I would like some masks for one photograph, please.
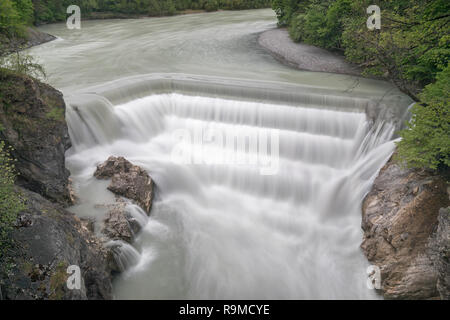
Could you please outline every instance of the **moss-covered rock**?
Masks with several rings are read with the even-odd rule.
[[[17,75],[8,71],[0,70],[0,128],[0,138],[13,148],[11,154],[13,158],[17,159],[16,168],[18,172],[18,184],[56,202],[65,203],[70,203],[68,184],[69,171],[65,167],[64,153],[71,146],[66,122],[64,118],[65,110],[65,104],[61,93],[53,88],[27,76]]]
[[[38,194],[19,187],[18,189],[26,199],[27,209],[20,214],[15,228],[11,235],[12,243],[11,254],[6,261],[0,261],[0,283],[3,299],[111,299],[111,282],[110,253],[88,228],[84,222],[60,206],[45,199]],[[66,268],[71,265],[79,266],[81,273],[81,289],[69,289],[66,282],[69,276]],[[4,267],[7,262],[8,268]]]

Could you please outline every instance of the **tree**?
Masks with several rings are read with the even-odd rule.
[[[402,139],[398,144],[398,157],[411,167],[447,170],[450,166],[450,64],[442,72],[438,74],[436,83],[427,85],[420,95],[421,103],[416,104],[412,109],[412,119],[407,125],[406,129],[400,132]]]
[[[22,30],[23,24],[20,20],[20,16],[15,7],[14,3],[10,0],[0,0],[0,33],[7,37],[11,37],[15,34],[20,33]]]

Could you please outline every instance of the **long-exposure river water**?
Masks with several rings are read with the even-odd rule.
[[[375,292],[366,286],[368,264],[359,247],[362,237],[361,224],[361,202],[377,173],[393,151],[394,125],[369,119],[367,112],[370,101],[381,101],[387,97],[398,115],[406,110],[410,100],[388,83],[343,75],[299,71],[283,65],[257,45],[258,34],[277,25],[272,9],[242,11],[227,11],[169,17],[122,20],[82,21],[82,30],[68,30],[64,24],[44,25],[41,30],[57,36],[57,40],[30,49],[47,70],[49,83],[63,92],[67,103],[67,119],[73,147],[66,152],[66,164],[71,173],[79,201],[71,210],[82,217],[96,217],[99,226],[107,210],[100,205],[113,202],[114,196],[106,190],[107,182],[97,180],[92,176],[96,166],[112,155],[123,156],[146,169],[156,183],[157,191],[150,218],[141,218],[139,208],[130,204],[128,209],[142,220],[143,228],[132,245],[125,248],[122,257],[129,266],[114,282],[115,299],[211,298],[316,299],[377,298]],[[274,175],[261,175],[258,167],[233,164],[182,164],[171,161],[171,152],[177,143],[173,133],[180,129],[193,133],[210,129],[225,135],[247,135],[276,132],[279,142],[279,153],[270,155],[280,168]],[[211,144],[201,148],[192,140],[182,147],[208,155],[231,152]],[[142,89],[143,85],[159,78],[169,81],[164,90]]]

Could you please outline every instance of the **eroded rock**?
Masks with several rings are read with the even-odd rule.
[[[0,130],[0,138],[13,148],[11,155],[17,160],[15,167],[18,173],[17,184],[27,189],[40,194],[55,202],[68,204],[71,202],[69,193],[68,184],[69,171],[65,167],[65,152],[71,145],[65,120],[65,105],[62,93],[47,85],[26,76],[3,72],[0,76],[0,126],[4,129]]]
[[[112,254],[94,234],[92,221],[82,220],[63,208],[73,201],[69,189],[69,172],[65,167],[65,151],[71,146],[65,116],[65,104],[61,93],[55,89],[32,78],[7,71],[3,71],[0,76],[0,140],[5,141],[6,145],[12,147],[11,156],[17,160],[15,167],[18,173],[16,192],[20,192],[26,204],[26,209],[19,213],[13,230],[8,236],[12,240],[7,251],[3,251],[0,260],[1,299],[112,299],[111,272],[117,268],[108,258]],[[67,286],[68,273],[66,268],[71,265],[77,265],[81,271],[81,288],[69,290]]]
[[[437,285],[437,289],[441,299],[450,300],[450,207],[445,208],[441,208],[439,212],[437,228],[429,244],[429,246],[431,253],[431,259],[437,271],[438,276]]]
[[[115,204],[109,206],[110,208],[106,215],[104,222],[104,227],[101,232],[106,235],[109,239],[116,240],[122,240],[130,243],[133,241],[135,234],[139,232],[141,228],[139,224],[136,220],[127,209],[127,204],[123,201],[119,201]]]
[[[17,192],[21,192],[27,204],[27,209],[20,213],[17,224],[11,235],[14,254],[8,257],[6,261],[0,261],[1,269],[8,272],[2,275],[2,293],[4,299],[56,299],[112,299],[111,271],[114,271],[108,259],[109,252],[90,230],[89,221],[83,221],[57,204],[50,202],[38,194],[22,188],[17,188]],[[66,282],[69,276],[66,268],[71,265],[79,266],[81,273],[81,289],[68,289]]]
[[[103,163],[97,166],[94,176],[100,179],[105,179],[112,178],[111,182],[107,189],[118,195],[132,200],[138,204],[145,212],[148,216],[151,208],[153,197],[153,183],[147,172],[138,166],[134,165],[124,158],[111,156]],[[134,235],[138,233],[141,227],[139,223],[127,209],[127,204],[122,198],[118,197],[115,204],[110,205],[104,221],[104,226],[102,233],[112,240],[122,240],[130,243],[134,240]]]
[[[440,296],[437,287],[438,280],[443,272],[448,276],[449,270],[437,270],[430,249],[430,238],[434,233],[438,225],[438,215],[440,208],[449,206],[449,199],[446,182],[443,178],[426,171],[404,169],[392,159],[381,169],[372,189],[363,202],[362,227],[364,231],[364,238],[361,246],[369,261],[381,268],[382,284],[381,291],[384,297],[390,299],[434,299]],[[443,230],[439,233],[448,232],[448,226],[442,225]]]
[[[111,183],[108,187],[109,190],[116,194],[135,201],[145,212],[150,213],[153,197],[154,187],[153,182],[145,170],[144,170],[138,166],[131,164],[126,158],[110,156],[107,161],[97,166],[94,176],[100,179],[112,178]]]

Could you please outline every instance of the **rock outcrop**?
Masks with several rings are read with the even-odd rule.
[[[11,154],[17,161],[15,165],[18,175],[17,183],[21,186],[37,193],[55,202],[64,203],[70,203],[68,184],[69,171],[65,167],[65,151],[71,146],[67,125],[65,121],[65,104],[61,93],[49,86],[26,76],[17,75],[3,71],[0,75],[0,126],[4,129],[0,131],[0,138],[13,148]]]
[[[8,37],[3,34],[0,34],[0,49],[4,52],[0,52],[1,54],[6,54],[18,51],[25,49],[51,41],[56,39],[56,37],[52,35],[43,32],[33,27],[27,27],[25,31],[25,38]]]
[[[27,28],[27,41],[25,45],[27,48],[30,47],[38,45],[55,40],[56,38],[55,36],[48,34],[34,28]]]
[[[97,166],[94,176],[100,179],[105,179],[112,178],[111,184],[108,187],[109,190],[118,195],[123,196],[134,201],[144,209],[148,214],[150,211],[153,198],[153,182],[145,170],[144,170],[138,166],[132,164],[124,158],[111,156],[103,163]]]
[[[18,75],[2,70],[0,74],[0,139],[13,149],[11,154],[17,161],[15,165],[18,175],[16,190],[21,193],[27,208],[19,213],[15,226],[10,235],[12,241],[8,249],[3,251],[0,261],[0,290],[2,299],[112,299],[111,273],[117,269],[111,252],[107,250],[94,234],[89,221],[83,221],[63,208],[71,203],[68,182],[69,171],[65,167],[65,152],[70,145],[67,127],[65,120],[65,104],[61,93],[53,88],[27,76]],[[70,275],[67,271],[67,266],[79,266],[81,274],[81,288],[68,289],[66,281]]]
[[[434,265],[438,275],[437,284],[437,288],[441,299],[450,300],[450,207],[445,208],[441,208],[439,212],[437,229],[430,242],[429,246],[431,253],[431,259]]]
[[[369,261],[381,269],[381,292],[386,299],[432,299],[448,296],[448,278],[450,271],[448,267],[448,250],[449,244],[448,231],[448,216],[438,218],[439,210],[449,205],[449,196],[447,192],[447,183],[441,176],[425,171],[404,169],[392,159],[381,169],[372,189],[363,202],[363,208],[362,227],[364,231],[364,238],[361,246]]]
[[[135,234],[139,232],[141,227],[134,217],[128,212],[126,207],[127,203],[118,199],[116,203],[109,206],[108,205],[109,209],[104,220],[104,227],[101,232],[106,235],[109,239],[114,240],[122,240],[131,243],[134,239]]]
[[[84,222],[60,206],[47,200],[38,194],[19,187],[17,191],[21,192],[26,200],[27,209],[20,213],[12,238],[15,244],[13,257],[11,257],[12,269],[8,271],[8,276],[3,279],[2,291],[4,299],[112,299],[111,270],[109,264],[109,253],[89,229],[88,222]],[[71,265],[79,266],[81,273],[81,289],[68,289],[66,282],[69,276],[66,268]]]
[[[145,170],[131,163],[123,157],[117,157],[111,156],[103,163],[98,165],[94,175],[97,179],[107,179],[111,178],[111,182],[107,189],[119,196],[122,196],[136,202],[148,215],[151,209],[154,191],[154,183]],[[102,233],[112,240],[121,240],[131,243],[135,235],[140,229],[140,225],[132,215],[126,209],[126,203],[121,198],[117,198],[116,203],[110,206],[110,210],[107,212]]]

